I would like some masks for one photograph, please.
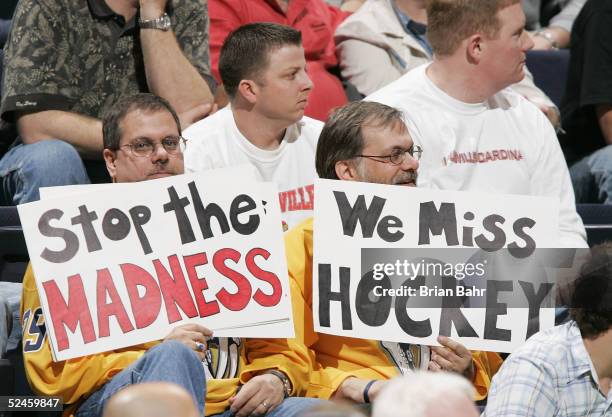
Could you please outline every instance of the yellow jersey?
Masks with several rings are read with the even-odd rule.
[[[34,391],[40,395],[61,396],[65,404],[70,405],[64,412],[64,416],[72,416],[81,402],[107,382],[115,375],[140,358],[147,350],[161,342],[157,341],[59,362],[53,362],[51,348],[47,336],[44,317],[37,290],[33,272],[30,264],[24,276],[21,314],[23,330],[23,350],[24,364],[28,380]],[[229,406],[228,399],[234,395],[238,386],[247,382],[250,378],[267,369],[276,369],[285,373],[289,378],[293,387],[292,395],[305,396],[310,374],[310,363],[306,349],[294,339],[260,339],[214,338],[208,344],[207,359],[205,363],[205,371],[207,378],[207,386],[205,410],[207,416],[224,412]]]
[[[285,235],[285,240],[288,266],[292,287],[298,287],[292,290],[292,295],[299,294],[299,298],[293,297],[294,309],[303,313],[298,316],[294,314],[294,321],[296,328],[296,335],[300,335],[304,344],[311,351],[310,356],[314,361],[311,366],[314,369],[306,396],[328,399],[332,396],[344,380],[352,376],[365,380],[382,379],[389,379],[415,369],[426,369],[429,361],[429,350],[426,346],[352,338],[314,332],[312,316],[313,219],[311,218],[298,225]],[[472,351],[475,372],[475,376],[472,382],[476,390],[476,401],[486,398],[492,377],[501,365],[503,359],[495,352]]]

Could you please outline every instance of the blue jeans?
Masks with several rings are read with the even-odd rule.
[[[323,400],[312,398],[305,398],[291,397],[286,399],[273,410],[265,414],[265,417],[296,417],[302,414],[304,411],[322,403]],[[230,410],[224,412],[209,417],[232,417],[233,415]]]
[[[11,148],[0,160],[0,204],[9,205],[14,205],[39,200],[39,187],[79,184],[88,184],[89,180],[82,159],[72,145],[60,140],[49,139],[32,144],[19,144]]]
[[[574,190],[577,203],[597,203],[612,204],[612,145],[608,145],[575,163],[570,168],[570,174]]]
[[[20,304],[22,289],[22,283],[4,282],[0,282],[0,358],[5,352],[16,349],[22,337],[20,318]]]
[[[196,401],[199,412],[203,416],[206,390],[205,375],[204,369],[198,355],[184,344],[176,341],[166,341],[150,349],[137,361],[116,375],[107,383],[88,397],[78,408],[76,417],[101,417],[106,401],[116,392],[132,384],[147,382],[167,382],[174,383],[186,389],[192,398]]]

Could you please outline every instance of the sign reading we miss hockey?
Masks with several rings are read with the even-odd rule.
[[[96,189],[92,192],[67,194],[18,207],[55,360],[63,360],[160,339],[166,336],[173,327],[189,322],[197,322],[213,330],[216,336],[237,336],[253,326],[261,326],[261,337],[293,337],[293,325],[280,213],[276,187],[269,183],[232,183],[231,171],[184,175],[150,181]]]
[[[536,248],[555,248],[558,243],[558,203],[548,198],[444,191],[319,179],[315,186],[316,199],[314,225],[313,308],[315,331],[350,337],[396,342],[437,345],[437,335],[450,336],[471,349],[511,352],[535,332],[554,325],[554,308],[550,302],[554,288],[550,282],[538,281],[543,269],[535,269],[533,281],[527,277]]]

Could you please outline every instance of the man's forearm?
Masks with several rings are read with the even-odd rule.
[[[560,27],[554,26],[550,26],[544,30],[548,30],[556,41],[556,43],[558,48],[568,48],[570,43],[570,32]]]
[[[570,39],[570,32],[560,27],[554,26],[548,26],[534,33],[534,39],[535,45],[534,49],[548,49],[559,48],[561,49],[569,47]]]
[[[24,143],[29,144],[49,139],[60,139],[74,146],[83,157],[91,159],[100,159],[102,156],[103,142],[102,133],[102,124],[100,120],[75,113],[55,110],[49,110],[32,113],[26,113],[18,116],[17,123],[19,134]]]
[[[204,79],[183,53],[172,30],[164,31],[156,29],[141,29],[140,36],[148,87],[154,93],[168,100],[178,113],[183,112],[203,103],[212,103],[213,99],[212,92]],[[155,19],[163,15],[163,10],[141,10],[140,18],[146,20]]]

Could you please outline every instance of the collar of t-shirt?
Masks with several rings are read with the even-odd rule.
[[[300,121],[289,126],[285,131],[285,133],[278,147],[272,150],[262,149],[253,144],[241,133],[236,124],[232,112],[229,112],[233,123],[234,136],[237,141],[238,145],[244,149],[245,153],[248,157],[256,160],[262,163],[270,164],[277,163],[283,155],[287,148],[291,143],[296,141],[300,135],[304,123]]]
[[[405,32],[413,37],[422,46],[429,56],[429,57],[433,57],[433,52],[426,35],[427,25],[417,22],[413,20],[396,6],[396,0],[392,1],[393,8],[397,16],[400,21],[401,25]]]
[[[425,84],[429,90],[430,94],[455,112],[467,115],[477,115],[489,109],[490,107],[487,101],[476,103],[467,103],[459,100],[451,96],[441,89],[431,80],[427,74],[428,65],[425,65],[415,70],[423,72],[420,75],[425,79]]]

